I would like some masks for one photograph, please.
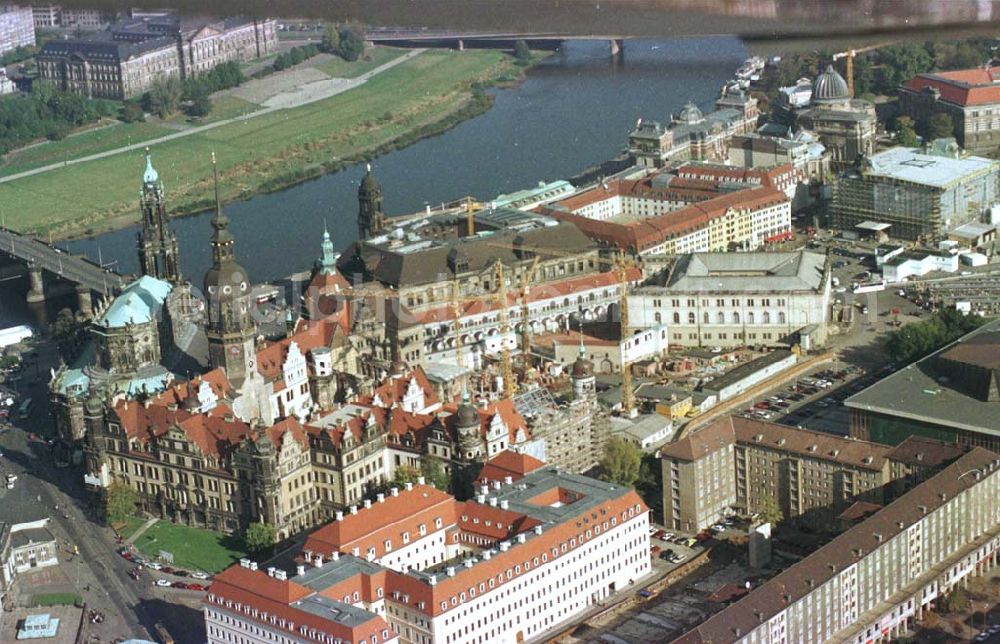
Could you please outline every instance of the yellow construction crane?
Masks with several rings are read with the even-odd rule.
[[[631,367],[626,356],[626,350],[630,333],[628,311],[628,273],[630,268],[634,267],[634,263],[621,252],[615,260],[615,269],[619,279],[620,291],[619,305],[621,345],[622,393],[622,411],[627,417],[632,418],[636,415],[634,392],[632,386]]]
[[[855,93],[854,90],[854,57],[858,54],[874,50],[891,44],[895,41],[881,43],[858,49],[852,49],[836,53],[832,56],[834,61],[838,60],[841,58],[846,58],[846,80],[848,87],[849,96],[853,98]]]
[[[514,381],[510,350],[507,345],[506,338],[510,331],[508,308],[509,304],[506,280],[506,272],[504,264],[498,259],[495,264],[495,278],[497,282],[497,294],[496,298],[499,304],[501,355],[501,363],[504,398],[512,398],[516,392],[516,387]]]

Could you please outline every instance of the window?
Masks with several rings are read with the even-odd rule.
[[[766,311],[764,311],[762,315],[763,319],[763,324],[770,324],[770,312]]]
[[[718,312],[717,317],[717,323],[721,325],[726,323],[725,322],[725,317],[723,312]]]
[[[784,312],[779,312],[778,315],[778,320],[779,324],[785,324],[786,322],[786,316]]]
[[[709,314],[707,311],[703,313],[703,324],[709,324]]]
[[[696,316],[694,312],[689,312],[688,317],[688,324],[696,324]]]
[[[676,324],[680,324],[680,316],[679,312],[674,312],[673,315],[673,323]]]

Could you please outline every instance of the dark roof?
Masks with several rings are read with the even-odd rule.
[[[691,434],[682,439],[663,446],[660,451],[661,457],[666,457],[688,461],[694,461],[702,458],[722,448],[735,443],[735,431],[733,425],[734,417],[723,417]]]
[[[760,370],[788,358],[793,353],[788,350],[780,349],[771,352],[746,364],[737,367],[717,378],[701,386],[701,390],[709,392],[718,392],[745,379]]]
[[[74,57],[93,62],[121,62],[148,52],[175,46],[174,40],[167,37],[159,37],[147,39],[140,42],[129,42],[112,40],[108,32],[99,32],[95,37],[85,40],[54,40],[46,42],[38,56],[39,59],[63,58],[70,58]]]
[[[924,467],[937,468],[961,456],[965,450],[957,446],[921,436],[910,436],[888,452],[886,456],[890,461]]]
[[[978,483],[976,478],[962,475],[975,470],[989,472],[989,476],[997,476],[997,469],[1000,465],[1000,455],[982,448],[975,448],[936,475],[923,482],[871,517],[849,529],[804,559],[791,566],[753,591],[741,600],[712,616],[674,641],[683,644],[716,644],[735,641],[738,633],[746,635],[826,583],[838,574],[872,552],[951,500],[958,494]]]
[[[11,533],[11,544],[12,548],[19,548],[35,544],[42,544],[55,541],[55,538],[49,530],[45,528],[30,528],[32,529],[19,530]]]

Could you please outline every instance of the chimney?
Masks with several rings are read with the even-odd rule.
[[[946,501],[947,499],[947,494],[943,492],[941,492],[939,496],[940,496],[941,501]]]
[[[432,586],[436,586],[437,582],[437,575],[435,574],[430,574],[428,580],[429,584]]]
[[[399,492],[399,491],[398,487],[392,487],[391,489],[390,487],[390,492],[391,496],[396,497],[398,496]]]
[[[338,521],[342,521],[344,516],[342,511],[336,511],[335,514],[335,520]]]
[[[299,576],[303,576],[305,573],[305,566],[300,564],[296,566],[296,575]]]
[[[424,485],[426,484],[425,479],[423,476],[419,476],[417,479],[417,484],[420,485]]]
[[[480,488],[481,494],[486,495],[489,491],[489,486],[488,484],[484,484],[480,486]]]
[[[490,550],[484,550],[481,554],[482,557],[484,561],[489,561],[492,555],[492,551]]]
[[[872,533],[875,538],[877,542],[881,543],[883,539],[883,535],[880,533]]]
[[[520,545],[525,543],[526,539],[525,535],[522,533],[516,536],[517,541]]]
[[[446,573],[448,577],[454,577],[455,575],[455,568],[452,566],[448,566],[446,569]]]
[[[241,567],[244,568],[249,568],[250,566],[250,560],[247,558],[241,558],[239,561]]]
[[[480,494],[476,496],[476,502],[480,504],[485,504],[486,497],[484,494]]]
[[[410,482],[406,482],[405,486],[405,490],[407,491],[411,491],[413,488],[413,484]]]
[[[494,481],[493,484],[493,489],[500,489],[501,485],[500,481]]]
[[[508,476],[504,477],[504,484],[509,485],[510,485],[514,482],[513,481],[511,476]]]
[[[275,574],[276,568],[272,566],[267,568],[267,573],[269,577],[275,577]]]
[[[311,564],[313,554],[311,550],[306,550],[304,553],[304,557],[306,562],[310,562]]]
[[[351,505],[349,509],[351,515],[357,515],[358,509],[356,505]]]
[[[377,496],[377,502],[380,503],[384,503],[385,501],[385,495],[382,493],[378,493]]]
[[[274,578],[283,581],[287,580],[287,574],[285,570],[281,569],[275,569]]]
[[[501,509],[508,509],[509,505],[508,499],[504,499],[500,501],[500,505]]]
[[[472,568],[475,562],[471,559],[466,559],[464,562],[465,567],[468,568]]]
[[[335,551],[331,553],[331,561],[338,561],[339,559],[339,554],[341,554],[337,551]]]
[[[489,505],[492,507],[497,507],[497,501],[496,497],[490,497],[489,501]]]
[[[258,566],[257,562],[253,561],[250,561],[249,565],[249,569],[252,571],[256,571],[258,570]]]
[[[918,508],[921,512],[923,514],[927,514],[927,507],[923,505],[919,505]]]
[[[501,551],[504,552],[508,551],[510,547],[510,543],[507,541],[502,541],[504,542],[500,542],[499,546]]]
[[[372,504],[371,505],[371,501],[369,499],[365,499],[364,502],[364,508],[366,509],[370,509]]]
[[[534,532],[537,536],[542,534],[542,526],[537,524],[534,528]]]

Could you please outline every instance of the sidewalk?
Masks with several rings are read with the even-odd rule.
[[[124,542],[125,545],[132,545],[142,534],[160,520],[156,518],[149,519],[127,539]]]

